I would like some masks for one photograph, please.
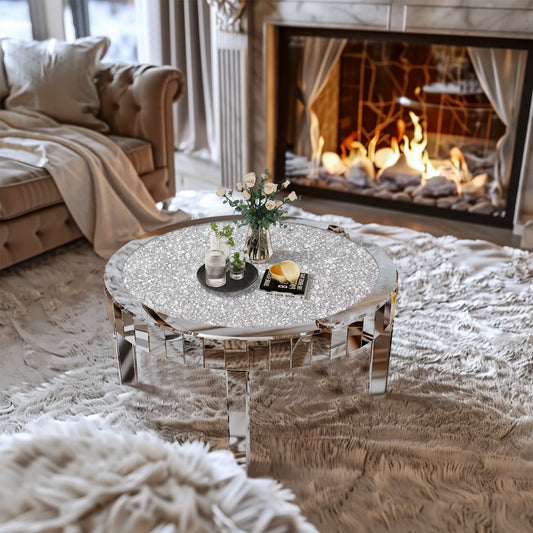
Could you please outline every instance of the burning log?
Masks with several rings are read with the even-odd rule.
[[[462,151],[457,147],[452,147],[450,151],[450,159],[452,163],[457,171],[459,182],[462,183],[468,182],[472,177],[470,172],[464,155]]]
[[[368,185],[368,180],[375,177],[375,173],[374,166],[368,158],[361,158],[356,159],[350,167],[346,171],[345,175],[347,180],[359,187],[363,187]]]
[[[389,147],[381,148],[376,151],[373,160],[374,163],[377,168],[382,169],[386,167],[394,165],[398,161],[400,154],[399,145],[394,137],[391,141],[391,146]]]
[[[493,213],[503,208],[500,191],[495,190],[495,183],[485,169],[493,163],[485,157],[479,158],[467,151],[466,155],[456,146],[451,148],[447,159],[430,159],[426,149],[428,138],[417,115],[410,111],[411,122],[414,129],[411,139],[406,133],[406,124],[400,118],[397,122],[397,136],[390,137],[389,147],[380,136],[380,125],[366,147],[358,139],[359,133],[354,131],[340,143],[340,155],[334,152],[322,152],[323,140],[314,160],[313,172],[302,178],[304,185],[388,199],[485,214]],[[377,149],[378,141],[382,147]]]
[[[434,198],[451,196],[457,194],[457,185],[452,181],[443,176],[436,176],[431,178],[424,184],[420,190],[419,195],[426,197],[430,197]]]
[[[422,180],[422,173],[418,170],[411,167],[408,163],[404,154],[401,154],[395,163],[380,170],[377,175],[378,179],[386,186],[388,190],[396,192],[405,189],[405,187],[420,184]]]
[[[339,156],[339,155],[334,152],[325,152],[322,156],[322,163],[327,172],[332,175],[337,175],[341,176],[346,172],[347,168]]]
[[[484,173],[476,176],[471,180],[467,183],[462,186],[462,194],[469,197],[476,198],[480,197],[485,196],[486,192],[486,187],[489,182],[488,174]]]

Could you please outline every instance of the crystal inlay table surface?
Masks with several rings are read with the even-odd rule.
[[[341,235],[325,231],[319,228],[298,224],[289,224],[287,228],[272,228],[271,235],[276,245],[274,254],[269,262],[258,266],[260,277],[266,268],[288,257],[298,264],[301,271],[309,274],[310,284],[305,298],[288,298],[258,290],[258,283],[243,291],[234,293],[216,293],[198,283],[195,272],[203,264],[209,233],[209,223],[182,228],[179,232],[172,232],[152,240],[131,254],[125,263],[122,274],[124,284],[132,295],[153,309],[177,320],[183,320],[193,315],[198,323],[236,328],[269,329],[301,324],[314,324],[316,320],[343,311],[368,296],[377,280],[379,270],[374,258],[359,245]],[[236,243],[244,243],[246,228],[237,228],[234,237]]]
[[[269,262],[257,266],[260,277],[250,288],[234,293],[215,292],[200,284],[195,276],[208,248],[209,223],[227,224],[234,217],[223,217],[216,219],[201,219],[178,224],[166,233],[132,241],[116,252],[107,264],[105,274],[106,308],[113,327],[121,382],[135,382],[138,378],[138,358],[144,354],[157,355],[182,364],[226,371],[229,432],[229,447],[243,463],[249,459],[249,427],[248,408],[250,388],[249,373],[255,370],[289,369],[354,354],[366,344],[371,344],[369,387],[371,393],[384,394],[386,387],[398,274],[394,264],[381,248],[348,236],[341,228],[303,219],[287,219],[287,228],[271,228],[274,253]],[[309,285],[305,297],[266,293],[258,288],[265,268],[286,259],[296,262],[302,272],[309,273]],[[245,228],[237,228],[234,234],[237,249],[244,246]]]

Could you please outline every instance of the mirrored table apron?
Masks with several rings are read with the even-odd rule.
[[[138,379],[138,359],[143,353],[162,357],[180,364],[224,371],[226,376],[228,423],[228,444],[239,463],[248,465],[250,446],[249,419],[250,372],[295,368],[353,355],[365,345],[370,343],[369,391],[372,395],[386,392],[397,287],[397,269],[383,249],[349,234],[339,227],[305,219],[286,217],[286,228],[271,228],[274,253],[269,262],[258,265],[259,277],[253,285],[239,292],[228,293],[216,292],[205,287],[197,280],[196,274],[207,250],[211,222],[228,223],[235,217],[219,217],[184,222],[174,225],[165,232],[129,242],[113,255],[106,266],[104,277],[107,314],[114,328],[114,341],[121,383],[136,383]],[[272,294],[258,288],[264,272],[271,265],[286,259],[294,261],[310,278],[305,296]],[[244,247],[246,228],[237,228],[234,234],[236,246]]]

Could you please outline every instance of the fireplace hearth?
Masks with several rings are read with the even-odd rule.
[[[274,174],[280,182],[289,177],[298,193],[512,228],[533,87],[533,46],[529,40],[437,35],[281,26],[277,28],[275,65],[276,81],[272,84],[275,122],[274,137],[266,141],[274,145]]]

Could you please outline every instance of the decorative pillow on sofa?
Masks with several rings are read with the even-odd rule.
[[[82,126],[102,132],[110,130],[106,123],[96,117],[100,108],[100,102],[94,79],[99,63],[109,47],[110,41],[105,37],[84,37],[71,43],[52,39],[45,41],[25,41],[7,38],[1,42],[4,56],[4,63],[9,89],[9,95],[5,101],[5,108],[11,110],[22,108],[38,111],[62,123]]]

